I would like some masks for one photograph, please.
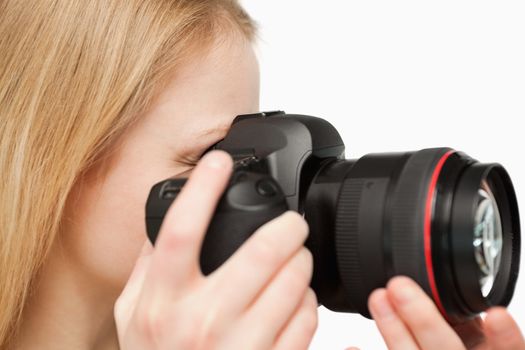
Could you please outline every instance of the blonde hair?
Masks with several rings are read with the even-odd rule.
[[[235,0],[92,0],[86,1],[64,0],[2,0],[0,4],[0,261],[0,348],[4,347],[20,326],[22,312],[34,280],[58,232],[67,197],[76,180],[112,145],[125,128],[147,109],[156,93],[183,61],[208,49],[217,35],[240,35],[252,42],[256,34],[256,25]]]

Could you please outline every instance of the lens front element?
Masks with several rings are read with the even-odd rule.
[[[479,281],[483,297],[487,297],[492,288],[498,272],[501,260],[502,242],[502,228],[500,216],[496,200],[486,181],[484,179],[479,190],[478,189],[479,200],[475,216],[474,238],[473,242],[476,261],[481,272]]]

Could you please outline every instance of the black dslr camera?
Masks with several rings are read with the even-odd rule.
[[[314,256],[314,269],[311,286],[316,293],[319,303],[336,312],[357,312],[368,318],[367,298],[374,289],[385,285],[389,278],[401,274],[413,278],[433,300],[449,322],[455,323],[471,317],[494,305],[507,305],[512,298],[518,275],[520,252],[520,228],[517,201],[511,180],[505,169],[497,163],[481,163],[461,152],[448,148],[432,148],[409,152],[368,154],[358,159],[344,159],[344,142],[337,131],[329,122],[319,118],[276,111],[237,116],[225,138],[212,147],[226,151],[234,158],[234,170],[228,186],[219,203],[204,240],[200,260],[201,268],[205,276],[221,265],[261,225],[289,209],[302,213],[310,226],[310,234],[305,244]],[[185,183],[186,178],[169,178],[152,187],[146,206],[146,220],[149,239],[154,243],[166,211]]]

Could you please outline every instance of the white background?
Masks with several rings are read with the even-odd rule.
[[[447,146],[463,151],[482,162],[498,162],[505,166],[513,179],[524,222],[525,210],[524,118],[525,114],[525,1],[473,1],[449,0],[431,1],[370,1],[242,0],[244,7],[260,25],[262,40],[257,48],[261,69],[261,110],[283,109],[289,113],[309,114],[327,119],[340,131],[347,147],[347,158],[357,158],[372,152],[417,150],[422,148]],[[385,345],[373,323],[356,314],[333,313],[321,306],[319,327],[310,349],[343,349],[351,344],[366,349],[384,349]],[[525,330],[525,270],[521,277],[510,309]]]

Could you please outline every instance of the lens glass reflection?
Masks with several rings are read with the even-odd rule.
[[[483,297],[487,297],[492,289],[496,277],[498,272],[501,259],[502,241],[502,229],[500,215],[498,209],[497,203],[487,182],[483,180],[478,193],[478,201],[475,216],[474,236],[473,245],[474,243],[475,258],[481,272],[479,281]]]

